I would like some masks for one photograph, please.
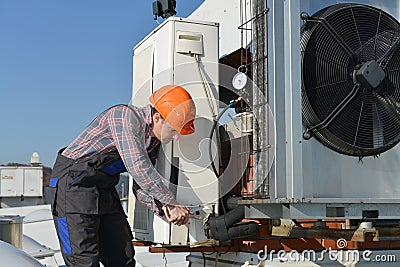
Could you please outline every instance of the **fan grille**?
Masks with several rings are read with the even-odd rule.
[[[303,122],[309,133],[314,136],[323,144],[340,153],[359,157],[377,155],[391,148],[400,141],[400,57],[400,24],[388,14],[376,8],[364,5],[346,4],[339,4],[325,8],[307,19],[301,30],[302,90]],[[361,65],[374,59],[386,74],[382,83],[376,88],[371,89],[361,84],[353,97],[345,104],[345,100],[354,91],[354,87],[357,82],[352,74]]]

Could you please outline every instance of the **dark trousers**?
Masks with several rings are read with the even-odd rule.
[[[125,214],[117,213],[112,214],[93,215],[79,214],[66,214],[66,224],[69,234],[69,239],[63,239],[61,233],[65,232],[65,223],[59,223],[57,216],[55,219],[61,245],[63,249],[62,255],[67,266],[98,267],[100,262],[105,266],[115,267],[124,266],[135,266],[134,251],[132,244],[132,236]]]
[[[52,211],[63,257],[67,266],[96,267],[101,263],[106,267],[135,266],[134,253],[132,242],[133,237],[128,223],[115,188],[115,184],[118,180],[119,174],[109,175],[101,171],[108,164],[111,154],[103,155],[92,159],[74,160],[65,157],[59,154],[53,169],[50,185],[52,189]]]

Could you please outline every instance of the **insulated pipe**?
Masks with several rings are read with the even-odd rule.
[[[217,240],[227,241],[232,239],[252,236],[258,233],[259,227],[257,223],[253,222],[244,223],[240,223],[244,218],[244,206],[241,205],[234,209],[221,216],[214,217],[210,217],[209,222],[212,237]]]
[[[233,227],[228,228],[228,238],[230,238],[226,240],[241,238],[245,238],[255,236],[259,233],[259,226],[257,223],[253,222],[245,222],[247,223],[242,223],[231,226]],[[222,239],[221,239],[223,241],[227,241]]]

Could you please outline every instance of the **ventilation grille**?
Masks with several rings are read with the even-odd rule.
[[[135,199],[135,204],[133,220],[133,231],[136,232],[144,233],[148,233],[149,223],[149,213],[148,215],[149,210],[147,207]]]

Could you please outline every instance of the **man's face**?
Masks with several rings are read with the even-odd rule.
[[[166,144],[173,140],[178,140],[179,136],[179,134],[168,122],[163,119],[159,113],[155,113],[153,116],[153,133],[162,143]]]

